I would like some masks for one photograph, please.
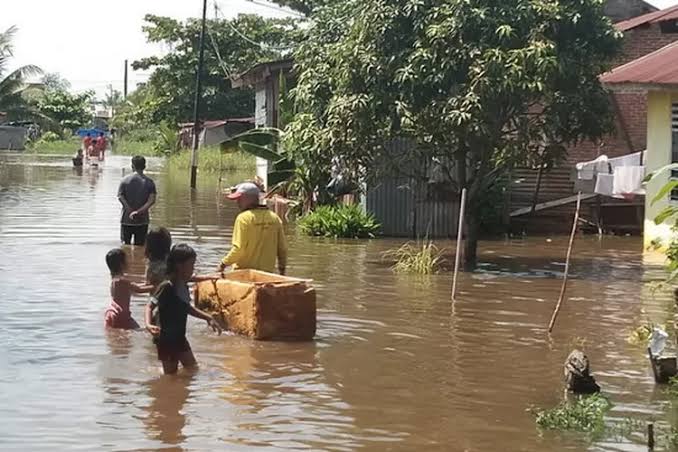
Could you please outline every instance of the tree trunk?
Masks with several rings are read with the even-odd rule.
[[[467,202],[465,218],[465,228],[466,236],[464,246],[464,271],[475,271],[477,264],[477,249],[480,231],[480,213],[476,206],[477,204],[477,199],[473,199],[476,197],[470,196]]]

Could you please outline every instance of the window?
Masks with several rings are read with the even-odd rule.
[[[678,103],[673,103],[672,106],[671,128],[672,134],[671,162],[672,163],[678,163]],[[671,191],[670,199],[673,201],[678,201],[678,189]],[[674,170],[670,173],[672,178],[678,178],[678,170]]]
[[[660,22],[660,29],[662,33],[667,34],[673,34],[678,33],[678,21],[674,20],[668,20],[670,21],[666,21]]]

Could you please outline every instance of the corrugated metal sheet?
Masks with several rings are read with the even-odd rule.
[[[642,15],[634,18],[617,23],[615,26],[619,31],[627,31],[642,25],[655,23],[672,20],[678,20],[678,5],[672,7]]]
[[[678,41],[614,69],[600,77],[601,82],[608,85],[632,84],[639,85],[669,85],[674,86],[678,85]]]
[[[418,238],[427,236],[431,238],[450,238],[456,235],[457,230],[459,202],[447,201],[436,201],[426,200],[425,186],[416,190],[411,181],[404,179],[392,179],[383,181],[367,190],[367,210],[374,215],[382,225],[382,231],[385,236]]]

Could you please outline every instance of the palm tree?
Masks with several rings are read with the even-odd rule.
[[[42,73],[41,69],[36,66],[28,65],[18,68],[7,74],[9,60],[13,55],[13,49],[12,40],[17,30],[16,27],[11,27],[4,32],[0,32],[0,112],[6,113],[9,118],[34,117],[36,113],[24,95],[32,87],[26,83],[26,78],[37,75]]]

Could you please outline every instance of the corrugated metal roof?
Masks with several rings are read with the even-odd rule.
[[[649,54],[618,67],[600,77],[600,81],[604,84],[611,85],[631,84],[632,85],[657,85],[678,86],[678,41],[677,41]]]
[[[623,21],[614,25],[619,31],[627,31],[642,25],[655,23],[672,20],[678,20],[678,5],[661,10],[646,14]]]

